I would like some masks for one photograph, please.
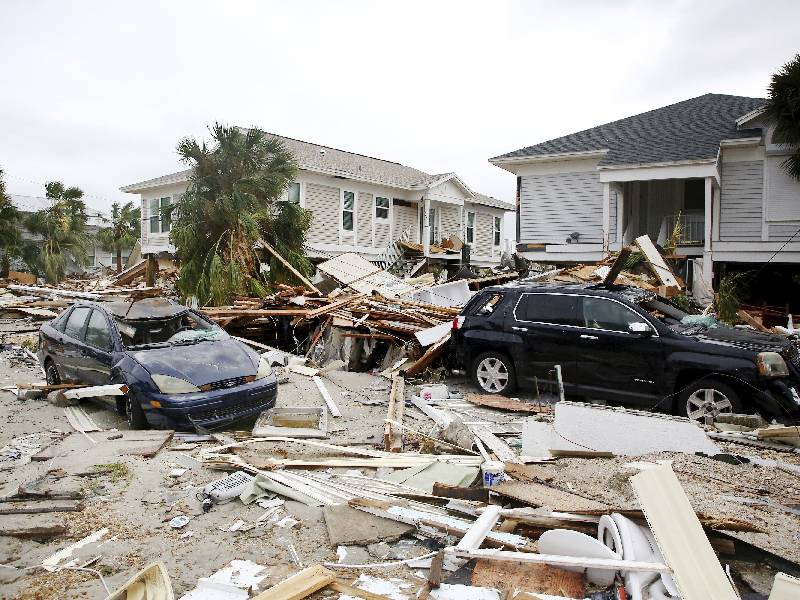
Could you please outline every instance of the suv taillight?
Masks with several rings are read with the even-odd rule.
[[[458,317],[454,317],[452,324],[452,330],[458,330],[459,328],[459,319]]]

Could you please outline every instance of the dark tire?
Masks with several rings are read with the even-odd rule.
[[[127,416],[127,403],[126,396],[117,396],[115,400],[115,404],[117,413],[122,416]]]
[[[131,429],[137,430],[148,429],[148,423],[140,404],[131,394],[126,394],[125,397],[127,421]]]
[[[514,366],[510,358],[500,352],[485,352],[476,357],[472,363],[471,374],[474,383],[482,393],[510,395],[516,388],[516,376]]]
[[[704,424],[707,415],[713,418],[722,413],[742,413],[742,405],[739,395],[733,387],[716,379],[710,378],[705,378],[692,383],[680,393],[678,401],[677,412],[680,415]]]
[[[45,363],[45,367],[46,383],[49,385],[59,385],[62,381],[59,373],[57,368],[55,364],[52,360],[48,358]]]

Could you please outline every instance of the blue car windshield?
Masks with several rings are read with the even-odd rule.
[[[219,339],[227,336],[220,327],[201,318],[187,309],[186,312],[164,319],[128,320],[115,316],[115,321],[125,347],[129,349],[193,344],[203,341]]]

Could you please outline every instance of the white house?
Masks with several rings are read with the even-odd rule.
[[[711,283],[716,266],[726,263],[800,263],[800,183],[791,179],[781,167],[790,149],[773,143],[770,129],[760,119],[764,99],[715,94],[708,94],[490,158],[491,163],[517,175],[518,251],[527,258],[542,262],[560,263],[595,261],[645,233],[663,243],[679,220],[683,229],[677,254],[689,256],[686,275],[701,275],[706,284]]]
[[[68,273],[78,273],[84,270],[89,270],[105,268],[116,269],[116,257],[114,253],[102,249],[96,241],[87,249],[88,255],[88,261],[85,267],[78,267],[72,260],[68,260]],[[48,208],[53,204],[51,200],[42,197],[21,195],[10,195],[12,203],[24,216]],[[101,227],[108,227],[110,223],[110,216],[96,209],[86,207],[87,221],[85,231],[90,237],[94,238]],[[35,236],[23,228],[22,233],[22,239],[37,240],[37,236]],[[122,256],[124,262],[130,254],[131,249],[123,249]]]
[[[298,203],[313,213],[313,222],[306,241],[312,256],[315,250],[319,256],[336,255],[346,252],[357,252],[369,259],[377,259],[399,239],[422,245],[421,255],[432,259],[458,262],[460,254],[437,252],[436,244],[454,235],[471,246],[471,263],[478,266],[496,265],[506,242],[503,238],[503,220],[514,205],[475,192],[454,173],[433,175],[397,163],[271,134],[278,139],[294,154],[299,166],[298,176],[285,193],[284,200]],[[142,209],[142,254],[174,253],[169,240],[170,220],[161,216],[164,207],[177,201],[186,189],[190,171],[186,170],[122,187],[120,191],[140,194]]]

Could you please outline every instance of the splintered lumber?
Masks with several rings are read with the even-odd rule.
[[[653,273],[662,285],[670,287],[674,286],[680,288],[681,286],[671,269],[659,252],[648,235],[646,234],[635,239],[635,243],[645,257]]]
[[[608,506],[599,502],[592,500],[542,484],[533,482],[507,482],[492,486],[492,491],[504,496],[532,506],[548,506],[558,511],[569,512],[588,512],[597,511],[603,513],[609,510]]]
[[[342,414],[319,376],[314,375],[312,378],[330,411],[333,417],[341,417]]]
[[[679,481],[669,465],[660,465],[654,468],[644,470],[631,478],[630,482],[644,512],[658,546],[666,562],[672,570],[672,574],[681,598],[685,600],[738,600],[738,596],[721,565]]]
[[[306,319],[312,319],[323,315],[348,305],[359,299],[359,296],[352,296],[336,301],[307,312],[305,316]]]
[[[437,342],[429,347],[423,355],[413,364],[405,370],[405,374],[413,376],[422,372],[432,364],[444,351],[452,335],[448,334]]]
[[[320,565],[316,565],[306,568],[285,580],[257,595],[253,600],[300,600],[327,586],[336,580],[333,572]]]
[[[752,326],[758,331],[772,333],[772,332],[768,327],[764,326],[762,322],[743,309],[737,310],[737,316],[748,325]]]
[[[496,455],[499,461],[511,463],[521,463],[521,461],[515,452],[502,440],[489,431],[485,426],[479,425],[474,425],[471,429],[475,435],[484,444]]]
[[[552,406],[549,404],[537,404],[529,402],[524,402],[517,399],[495,394],[486,394],[466,393],[465,398],[468,402],[482,406],[512,411],[538,413],[552,413]]]
[[[501,591],[510,590],[527,590],[534,594],[529,596],[515,595],[515,600],[529,599],[534,600],[539,597],[538,593],[573,598],[585,598],[585,577],[583,573],[570,571],[543,564],[516,562],[491,561],[484,559],[478,559],[475,564],[470,581],[472,586],[494,588]]]
[[[610,269],[603,281],[603,285],[607,287],[613,285],[617,278],[624,268],[626,261],[633,252],[633,250],[629,247],[625,246],[621,250],[612,264]]]
[[[354,597],[361,598],[365,600],[392,600],[387,596],[382,595],[367,591],[351,586],[339,581],[334,581],[326,587],[349,597]]]
[[[130,267],[122,271],[112,278],[112,281],[117,285],[124,285],[129,283],[138,277],[145,275],[147,264],[147,259],[143,259]]]
[[[258,243],[269,252],[277,259],[291,272],[310,290],[321,296],[323,296],[319,289],[290,263],[267,242],[261,238]]]
[[[384,447],[387,451],[394,452],[401,452],[403,444],[402,439],[402,428],[393,425],[393,423],[402,423],[404,415],[405,397],[405,382],[403,376],[395,375],[392,381],[392,386],[388,404],[387,419],[384,428]]]

